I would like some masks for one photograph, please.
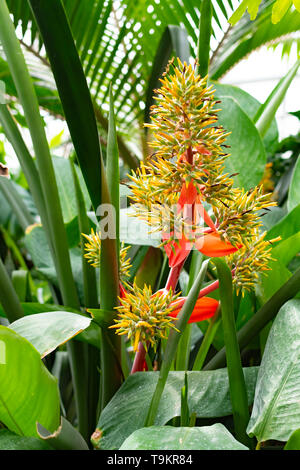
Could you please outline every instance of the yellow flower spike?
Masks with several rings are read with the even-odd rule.
[[[174,318],[169,315],[176,308],[170,304],[178,298],[179,294],[174,295],[171,289],[166,295],[154,294],[153,296],[151,286],[146,285],[141,289],[134,283],[131,292],[127,292],[124,297],[120,298],[120,306],[116,307],[118,311],[118,317],[114,320],[115,324],[109,327],[117,329],[116,334],[126,334],[132,341],[134,351],[136,351],[138,346],[139,341],[142,341],[145,347],[148,340],[155,347],[158,340],[167,336],[170,329],[174,329],[178,331],[174,324]]]
[[[100,267],[101,245],[101,238],[98,232],[95,233],[93,229],[91,229],[91,234],[87,235],[88,234],[81,234],[89,241],[85,244],[84,248],[86,252],[84,256],[92,266],[96,268]],[[123,243],[122,243],[120,251],[120,277],[122,281],[126,280],[129,276],[129,272],[131,267],[130,260],[128,257],[128,251],[130,246],[125,247]]]

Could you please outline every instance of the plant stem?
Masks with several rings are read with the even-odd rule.
[[[247,393],[237,338],[235,324],[232,288],[232,275],[230,270],[226,263],[221,259],[213,259],[217,268],[220,285],[220,294],[224,339],[226,350],[227,367],[231,400],[236,438],[245,445],[249,446],[251,442],[250,438],[246,435],[246,430],[250,417],[249,413]]]
[[[205,360],[210,347],[217,331],[220,324],[219,308],[216,313],[210,320],[209,325],[202,342],[196,357],[194,363],[192,370],[194,371],[198,371],[202,369]]]
[[[210,41],[212,29],[211,25],[212,13],[212,4],[211,0],[202,0],[201,6],[199,28],[199,32],[197,48],[197,54],[198,64],[196,70],[197,75],[206,76],[208,72],[209,61],[210,45]]]
[[[157,385],[151,401],[147,417],[145,422],[145,426],[152,426],[154,423],[162,393],[164,389],[170,369],[175,357],[178,344],[180,338],[185,329],[191,314],[195,306],[200,288],[206,273],[207,267],[209,261],[207,259],[203,264],[201,269],[189,293],[186,301],[177,318],[178,319],[176,326],[180,332],[174,330],[170,331],[160,372]]]

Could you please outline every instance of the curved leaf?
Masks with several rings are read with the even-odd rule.
[[[127,438],[120,448],[120,450],[245,450],[249,449],[237,441],[222,424],[217,423],[211,426],[201,427],[181,427],[163,426],[165,427],[154,426],[137,430]]]
[[[234,177],[235,185],[249,189],[258,184],[262,178],[266,162],[266,157],[264,147],[260,136],[254,124],[234,99],[227,97],[222,97],[221,110],[218,114],[219,119],[218,123],[223,126],[225,130],[232,133],[227,137],[226,142],[230,147],[230,157],[225,162],[225,170],[231,173],[239,173]]]
[[[137,372],[129,377],[102,412],[98,425],[98,431],[102,433],[100,441],[95,444],[102,449],[114,449],[119,448],[123,441],[134,431],[143,427],[150,402],[158,380],[159,372],[151,372],[143,373]],[[190,413],[196,413],[199,418],[208,418],[226,416],[232,414],[227,369],[220,369],[215,371],[187,372],[188,386],[189,393],[188,402]],[[180,416],[181,410],[181,389],[184,385],[184,372],[170,372],[166,384],[159,406],[154,425],[163,425],[176,416]],[[256,367],[244,368],[244,374],[246,382],[249,406],[253,399],[257,371]]]
[[[251,435],[255,435],[260,442],[272,439],[287,441],[293,432],[299,427],[300,417],[300,300],[289,300],[280,310],[272,326],[267,342],[258,375],[253,408],[247,431]]]
[[[60,345],[66,342],[87,328],[91,322],[91,318],[71,312],[63,311],[56,311],[52,312],[46,312],[38,314],[26,316],[9,325],[9,328],[28,340],[35,348],[40,353],[42,358],[54,350]]]
[[[0,326],[0,344],[2,352],[0,356],[0,420],[12,431],[20,435],[27,436],[37,436],[36,423],[39,422],[48,429],[54,431],[59,427],[60,413],[60,405],[57,381],[48,371],[42,362],[39,354],[29,342],[10,329]]]

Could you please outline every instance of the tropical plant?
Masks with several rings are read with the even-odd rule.
[[[278,18],[278,1],[217,1],[67,0],[0,1],[0,66],[4,92],[0,99],[1,146],[0,151],[0,231],[0,449],[229,449],[278,448],[299,449],[299,346],[300,320],[298,255],[300,251],[299,147],[297,138],[279,143],[275,114],[299,68],[299,59],[279,82],[263,104],[239,88],[219,83],[219,79],[242,58],[269,41],[293,40],[300,26],[299,3],[286,2],[283,19],[273,26],[270,19]],[[21,168],[12,172],[5,155],[10,142]],[[53,140],[47,139],[47,122],[54,118],[62,126]],[[287,166],[279,155],[287,148],[293,152]],[[254,21],[241,15],[247,8]],[[64,120],[69,130],[62,134]]]

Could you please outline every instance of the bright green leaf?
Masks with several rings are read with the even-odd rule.
[[[255,435],[260,442],[272,439],[287,441],[293,432],[299,428],[300,416],[300,300],[290,300],[281,308],[274,322],[268,338],[258,375],[253,408],[247,431],[251,436]]]
[[[293,433],[290,437],[284,448],[284,450],[300,450],[300,428],[293,432]]]
[[[150,402],[157,383],[159,372],[138,373],[128,377],[122,386],[102,412],[97,426],[103,434],[97,445],[102,449],[117,449],[128,436],[136,430],[144,426]],[[208,418],[226,416],[231,414],[232,410],[229,392],[227,369],[220,369],[215,371],[187,372],[189,394],[188,403],[190,413],[196,413],[199,418]],[[154,425],[163,425],[176,416],[180,416],[181,408],[181,390],[184,384],[184,372],[170,372],[159,405]],[[249,405],[252,403],[257,372],[257,367],[244,368],[244,372],[247,388]]]
[[[120,450],[247,450],[249,449],[236,440],[222,424],[217,423],[211,426],[201,427],[187,427],[155,426],[139,429],[129,436],[122,445]]]
[[[243,187],[249,189],[258,184],[262,178],[266,162],[266,156],[262,140],[254,124],[234,99],[227,97],[223,97],[222,102],[220,106],[222,110],[218,113],[219,119],[219,124],[223,126],[225,130],[232,133],[226,138],[226,144],[230,145],[229,153],[230,157],[225,162],[225,170],[230,173],[239,173],[234,179],[236,186]]]
[[[0,343],[3,347],[0,365],[0,420],[12,431],[20,435],[27,436],[37,436],[36,423],[39,422],[52,431],[58,429],[60,418],[60,405],[57,379],[52,376],[44,365],[37,350],[26,340],[13,331],[6,327],[0,326]]]
[[[63,311],[53,311],[51,312],[46,312],[34,315],[26,316],[9,325],[9,328],[28,340],[43,357],[45,356],[54,350],[59,346],[78,334],[89,326],[91,322],[91,318],[71,312]]]
[[[28,437],[20,436],[6,429],[2,429],[0,432],[0,450],[54,450],[47,443],[40,440],[34,437]]]
[[[273,7],[272,14],[272,23],[276,24],[277,23],[281,20],[284,15],[292,4],[292,0],[277,0]]]

